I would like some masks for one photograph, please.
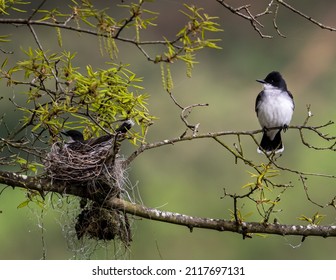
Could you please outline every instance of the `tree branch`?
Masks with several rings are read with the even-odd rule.
[[[273,14],[273,27],[276,31],[279,36],[284,37],[286,36],[282,33],[281,33],[279,28],[277,24],[277,19],[279,8],[279,6],[283,7],[298,15],[306,20],[323,29],[335,32],[336,28],[328,26],[316,20],[290,5],[286,2],[282,0],[271,0],[266,7],[264,11],[258,14],[253,14],[251,11],[251,5],[244,5],[237,8],[233,7],[224,0],[214,0],[222,6],[234,14],[248,21],[252,26],[257,33],[263,38],[273,38],[273,36],[265,34],[259,28],[264,28],[264,24],[263,26],[258,19],[259,18],[269,14]]]
[[[336,226],[300,225],[282,225],[275,223],[242,222],[237,224],[237,222],[223,219],[216,219],[196,217],[186,215],[177,213],[159,210],[128,202],[117,198],[113,198],[107,202],[110,207],[125,211],[127,213],[148,219],[185,226],[189,228],[191,231],[196,228],[210,229],[220,231],[229,231],[243,234],[243,237],[252,233],[258,233],[282,235],[316,236],[329,237],[336,237]]]
[[[256,130],[244,131],[228,131],[210,132],[202,134],[195,134],[188,136],[182,135],[182,137],[178,137],[170,139],[163,140],[151,143],[143,144],[139,147],[139,149],[133,152],[125,162],[125,165],[129,165],[135,158],[143,152],[147,150],[156,148],[167,145],[170,145],[181,142],[194,140],[197,139],[212,138],[214,139],[221,136],[235,135],[239,136],[243,135],[250,136],[255,139],[253,135],[261,133],[264,131],[261,128]],[[317,126],[298,125],[296,126],[292,125],[287,128],[290,129],[299,129],[300,133],[304,130],[312,131],[317,134],[323,139],[327,141],[335,141],[328,149],[334,149],[336,139],[333,135],[331,137],[320,132],[319,129],[335,124],[331,121],[323,125]],[[282,127],[276,127],[272,128],[269,128],[269,130],[276,129],[282,129]]]
[[[336,237],[336,226],[302,225],[281,225],[277,223],[241,222],[219,219],[206,218],[190,216],[178,213],[163,211],[154,208],[150,208],[123,200],[118,198],[112,198],[106,201],[102,207],[109,209],[116,209],[135,216],[147,219],[189,227],[191,232],[194,228],[200,228],[221,231],[227,231],[239,233],[245,237],[253,233],[257,233],[282,235],[316,236],[327,237]],[[50,192],[55,192],[64,195],[73,195],[85,198],[90,198],[83,188],[79,188],[57,184],[52,182],[46,178],[28,176],[10,172],[0,171],[0,183],[13,187],[18,187],[29,190],[37,191],[44,194]]]
[[[262,38],[273,38],[272,36],[263,34],[259,27],[264,27],[256,18],[266,14],[272,13],[268,10],[268,8],[262,13],[255,16],[249,11],[250,5],[245,5],[238,8],[235,8],[230,5],[223,0],[216,0],[218,3],[227,9],[231,12],[244,19],[249,21],[250,23]],[[247,15],[241,12],[241,10],[245,10],[247,14]]]
[[[70,31],[87,34],[99,37],[110,38],[123,42],[128,43],[135,45],[146,58],[149,61],[156,63],[158,62],[156,57],[154,58],[150,57],[147,53],[142,46],[147,45],[162,45],[166,46],[168,45],[172,45],[178,50],[182,50],[184,47],[176,45],[180,40],[183,36],[180,36],[175,39],[171,41],[164,40],[142,41],[138,41],[138,40],[120,37],[119,27],[115,27],[118,31],[116,34],[111,36],[111,34],[98,32],[98,31],[87,29],[71,26],[65,24],[54,22],[49,22],[36,20],[26,19],[14,19],[0,18],[0,24],[26,25],[30,27],[35,25],[49,27],[54,27]],[[168,58],[167,60],[161,59],[165,62],[168,62]]]
[[[300,11],[296,9],[284,1],[282,0],[276,0],[279,4],[285,7],[291,11],[297,14],[307,20],[320,27],[320,28],[335,32],[336,30],[336,28],[325,25],[316,20]]]

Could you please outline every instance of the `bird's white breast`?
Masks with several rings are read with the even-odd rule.
[[[261,126],[267,128],[289,125],[291,120],[294,108],[294,104],[292,98],[285,92],[279,89],[265,87],[264,92],[264,96],[260,101],[258,105],[258,119]],[[272,131],[269,136],[275,137],[276,131]]]

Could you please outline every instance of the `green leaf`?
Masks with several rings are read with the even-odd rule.
[[[1,69],[5,67],[7,65],[8,59],[7,57],[3,62],[1,66]]]
[[[10,42],[11,40],[7,38],[10,38],[10,35],[0,35],[0,42]]]
[[[17,206],[17,209],[23,208],[27,206],[28,206],[28,204],[32,201],[30,200],[26,200],[24,201]]]

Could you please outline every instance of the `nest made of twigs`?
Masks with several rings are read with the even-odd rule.
[[[121,211],[117,210],[108,210],[100,207],[93,202],[93,206],[85,207],[77,217],[77,219],[75,227],[77,238],[80,239],[84,236],[86,236],[89,238],[108,241],[117,238],[123,242],[127,247],[131,241],[131,232],[129,223],[127,215]]]
[[[104,170],[112,170],[118,153],[119,148],[117,143],[111,139],[111,140],[92,146],[79,142],[75,144],[63,144],[59,142],[53,144],[50,151],[47,155],[44,164],[47,175],[54,180],[77,182],[92,180],[99,178]]]
[[[119,197],[126,192],[124,188],[125,174],[122,157],[119,155],[120,143],[116,141],[116,137],[112,137],[110,140],[94,145],[90,145],[80,142],[69,144],[57,142],[53,144],[50,151],[46,156],[44,164],[46,175],[54,181],[61,182],[65,186],[75,186],[79,188],[86,188],[84,193],[88,193],[90,197],[94,198],[95,202],[91,202],[82,207],[81,211],[77,217],[75,228],[78,239],[85,237],[108,241],[118,237],[127,247],[131,240],[131,234],[127,216],[124,212],[117,210],[112,210],[106,209],[102,206],[105,200],[112,197]]]

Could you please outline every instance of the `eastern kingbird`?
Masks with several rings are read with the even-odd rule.
[[[92,138],[85,140],[83,135],[80,131],[74,130],[69,130],[61,133],[66,136],[70,137],[70,139],[66,144],[68,148],[75,150],[83,148],[84,146],[89,147],[93,147],[97,145],[108,141],[113,137],[119,134],[125,134],[134,124],[133,120],[128,119],[124,122],[116,129],[115,134],[110,134],[101,136],[97,138]]]
[[[263,80],[256,80],[263,84],[263,90],[258,95],[256,99],[255,110],[260,124],[264,131],[262,139],[257,151],[259,153],[266,152],[267,154],[283,152],[284,148],[281,138],[281,129],[285,131],[289,124],[295,107],[292,94],[287,89],[286,83],[279,72],[273,71],[267,75],[267,77]],[[269,129],[274,127],[283,127],[280,129]]]

